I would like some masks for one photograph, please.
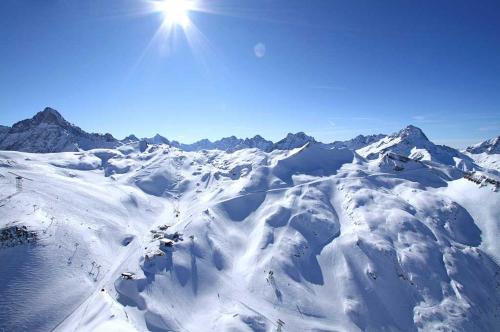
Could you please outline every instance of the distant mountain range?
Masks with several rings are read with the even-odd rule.
[[[244,139],[231,136],[212,142],[206,138],[191,144],[186,144],[175,141],[171,141],[162,135],[158,134],[150,138],[139,138],[132,134],[121,140],[116,139],[110,133],[103,134],[88,133],[64,119],[62,115],[54,109],[47,107],[32,118],[18,122],[11,127],[0,126],[0,149],[37,153],[66,152],[99,148],[114,148],[124,144],[136,143],[142,141],[148,144],[167,144],[186,151],[211,150],[216,149],[231,152],[247,148],[256,148],[268,152],[276,149],[283,150],[298,148],[307,143],[318,143],[314,138],[302,132],[290,133],[283,139],[275,143],[259,135]],[[366,145],[386,135],[359,136],[349,141],[331,143],[335,147],[358,148]]]
[[[369,159],[374,159],[385,153],[390,152],[417,160],[429,160],[466,169],[471,167],[475,154],[498,154],[500,150],[500,136],[468,148],[462,152],[449,147],[432,143],[420,129],[411,125],[389,136],[382,134],[365,136],[361,135],[346,141],[337,141],[327,144],[319,142],[313,137],[309,136],[302,132],[290,133],[283,139],[275,142],[266,139],[259,135],[244,139],[231,136],[212,142],[206,138],[191,144],[186,144],[175,141],[171,141],[159,134],[149,138],[139,138],[132,134],[122,140],[118,140],[108,133],[104,134],[88,133],[64,119],[62,115],[54,109],[48,107],[31,118],[15,123],[12,127],[0,126],[0,150],[9,150],[39,153],[64,152],[102,148],[115,148],[123,145],[141,143],[142,147],[148,144],[167,144],[185,151],[214,150],[220,150],[230,152],[248,148],[255,148],[268,152],[275,150],[287,150],[302,147],[307,143],[320,144],[328,147],[355,150],[362,156]],[[491,164],[491,157],[488,157],[488,165]],[[487,160],[484,156],[480,160]]]

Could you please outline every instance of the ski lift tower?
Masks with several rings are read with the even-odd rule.
[[[24,179],[20,176],[16,176],[16,189],[19,191],[23,190],[22,189],[22,179]]]
[[[24,179],[31,181],[33,181],[33,180],[22,176],[12,172],[8,172],[11,174],[15,176],[16,182],[16,187],[17,191],[22,191],[22,184]]]

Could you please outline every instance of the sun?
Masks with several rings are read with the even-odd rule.
[[[192,9],[192,2],[188,0],[162,0],[156,2],[157,10],[162,12],[164,15],[167,23],[172,25],[176,25],[186,28],[190,23],[189,13]]]

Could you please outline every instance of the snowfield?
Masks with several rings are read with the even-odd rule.
[[[334,148],[314,142],[292,150],[243,149],[230,153],[217,150],[183,151],[165,144],[150,144],[143,153],[137,141],[117,148],[45,154],[0,151],[0,229],[10,231],[0,240],[0,330],[12,331],[370,331],[500,331],[500,195],[492,183],[477,184],[465,178],[463,170],[477,169],[490,175],[465,156],[462,168],[455,162],[464,155],[426,143],[418,146],[429,154],[406,148],[388,149],[395,137],[385,137],[358,152],[344,148]],[[28,178],[22,181],[22,189],[16,189],[15,174]]]

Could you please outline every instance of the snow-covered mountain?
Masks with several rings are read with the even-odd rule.
[[[500,171],[500,136],[496,137],[469,147],[463,152],[473,159],[480,166]]]
[[[242,139],[235,136],[226,137],[213,142],[207,139],[201,140],[191,144],[186,144],[170,140],[159,134],[152,137],[139,139],[133,133],[122,140],[117,140],[110,134],[89,134],[65,120],[55,109],[47,108],[43,111],[38,113],[31,119],[27,119],[14,124],[12,128],[1,126],[0,131],[0,150],[10,150],[43,153],[85,150],[97,148],[114,148],[124,144],[132,144],[137,143],[141,140],[148,144],[166,144],[186,151],[217,150],[232,152],[249,148],[255,148],[267,152],[274,150],[289,150],[304,146],[307,143],[316,143],[317,141],[312,137],[300,132],[294,134],[290,133],[283,139],[275,143],[265,139],[259,135],[249,138]],[[363,148],[386,137],[384,134],[366,136],[360,135],[348,141],[337,141],[326,146],[338,148],[343,147],[354,150]]]
[[[238,138],[235,136],[229,136],[231,137],[226,137],[221,139],[214,142],[213,142],[211,150],[212,149],[216,149],[224,151],[228,151],[232,150],[242,142],[243,140]]]
[[[143,140],[150,144],[165,144],[169,145],[170,143],[170,141],[166,138],[163,136],[159,134],[156,134],[156,135],[150,138],[145,138],[141,139]]]
[[[396,154],[408,157],[415,160],[424,160],[433,161],[447,165],[456,166],[463,170],[473,170],[473,160],[469,157],[455,149],[442,145],[436,145],[430,141],[420,128],[410,125],[395,133],[356,151],[361,155],[369,159],[375,159],[388,152],[396,153]]]
[[[185,151],[215,150],[219,150],[229,152],[233,152],[244,149],[251,148],[256,148],[265,152],[269,152],[275,149],[284,150],[289,150],[304,146],[307,142],[317,142],[314,138],[307,135],[301,132],[294,134],[290,133],[283,139],[275,143],[269,140],[264,139],[263,137],[259,135],[249,138],[242,139],[235,136],[228,137],[212,142],[208,139],[204,139],[191,144],[184,144],[176,142],[172,146],[179,148]]]
[[[261,135],[257,135],[252,138],[247,138],[243,140],[240,144],[236,146],[233,150],[234,151],[247,148],[256,148],[266,152],[269,152],[273,150],[273,145],[275,144],[271,141],[264,139]]]
[[[374,135],[359,135],[354,138],[350,140],[342,141],[336,141],[330,144],[333,147],[339,148],[344,147],[353,150],[357,150],[365,147],[375,142],[377,142],[386,137],[387,137],[387,135],[381,134],[376,134]]]
[[[500,225],[500,205],[494,182],[475,183],[456,167],[434,161],[409,159],[387,149],[376,158],[367,160],[352,150],[311,143],[292,150],[241,149],[230,153],[219,150],[186,152],[164,144],[146,147],[142,152],[136,143],[109,149],[50,154],[0,153],[0,330],[11,331],[379,331],[497,331],[500,326]],[[29,178],[17,190],[15,176],[10,172]],[[408,138],[403,129],[400,144]]]
[[[206,139],[203,139],[198,141],[191,144],[184,144],[180,143],[175,147],[177,147],[185,151],[193,151],[208,150],[212,149],[213,144],[210,140]]]
[[[208,139],[204,139],[191,144],[184,144],[176,142],[172,142],[172,146],[177,147],[185,151],[215,150],[220,150],[229,152],[233,152],[239,150],[249,148],[257,148],[264,151],[271,151],[273,147],[273,142],[265,139],[259,135],[257,135],[252,138],[248,138],[242,139],[234,136],[223,138],[219,140],[212,142]]]
[[[299,133],[291,134],[293,133],[288,133],[286,137],[283,139],[279,141],[274,144],[273,149],[284,150],[288,150],[298,148],[303,146],[307,143],[317,143],[317,141],[312,137],[307,135],[303,132],[297,132]]]
[[[127,144],[137,142],[141,141],[140,140],[138,137],[133,134],[130,135],[121,140],[122,143]]]
[[[479,154],[483,153],[492,154],[500,154],[500,136],[497,136],[497,137],[490,139],[472,146],[468,147],[465,151],[472,154]]]
[[[110,134],[90,134],[66,121],[57,111],[51,108],[45,108],[45,110],[36,114],[33,118],[25,120],[15,123],[2,137],[0,133],[0,150],[10,150],[41,153],[54,152],[86,150],[96,148],[111,148],[116,147],[121,144]]]

